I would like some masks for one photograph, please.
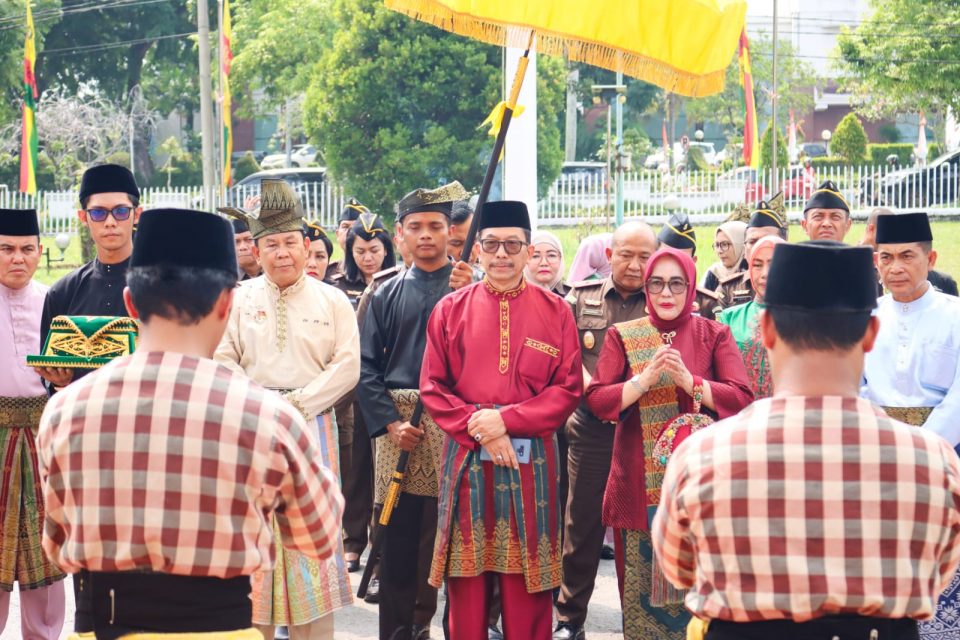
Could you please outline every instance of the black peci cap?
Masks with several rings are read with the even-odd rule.
[[[140,198],[140,191],[130,170],[125,167],[114,164],[104,164],[89,168],[83,173],[79,194],[79,202],[84,202],[89,196],[99,193],[125,193]]]
[[[670,217],[659,233],[658,236],[660,242],[670,247],[678,249],[691,249],[696,250],[696,235],[687,213],[674,213]]]
[[[233,228],[227,220],[214,214],[195,210],[157,208],[145,212],[140,216],[130,267],[164,266],[213,269],[225,271],[237,276],[237,266]]]
[[[779,244],[775,249],[767,281],[764,303],[769,307],[828,313],[849,313],[869,311],[877,307],[877,284],[872,249],[862,246],[853,247],[833,241],[808,241],[795,244]]]
[[[531,226],[529,214],[526,204],[520,201],[497,201],[485,203],[481,210],[480,229],[504,227],[515,227],[530,230]]]
[[[11,236],[39,236],[40,232],[37,213],[34,209],[0,209],[0,235]]]
[[[901,244],[919,242],[932,242],[933,238],[928,216],[923,212],[889,215],[882,215],[877,218],[876,225],[876,244]]]

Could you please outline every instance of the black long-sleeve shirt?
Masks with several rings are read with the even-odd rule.
[[[426,341],[427,322],[437,302],[450,291],[449,281],[452,270],[452,263],[432,272],[426,272],[414,266],[383,284],[372,293],[361,330],[361,372],[356,394],[371,439],[385,434],[387,425],[401,419],[388,393],[388,389],[417,389]]]

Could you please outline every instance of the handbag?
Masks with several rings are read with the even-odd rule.
[[[703,382],[699,377],[695,377],[692,396],[694,403],[692,412],[679,415],[663,428],[655,443],[652,454],[654,462],[665,469],[672,453],[681,442],[694,433],[715,422],[713,418],[700,412],[703,395]]]

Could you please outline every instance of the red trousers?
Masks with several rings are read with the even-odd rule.
[[[552,590],[529,594],[522,574],[485,573],[476,577],[447,577],[449,610],[450,637],[459,640],[488,640],[488,614],[491,592],[494,580],[498,580],[502,602],[503,633],[507,640],[550,640],[552,636]]]

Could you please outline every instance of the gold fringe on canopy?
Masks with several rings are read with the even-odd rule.
[[[686,0],[686,9],[664,9],[664,0],[647,0],[661,5],[648,14],[639,8],[636,1],[598,0],[603,7],[577,0],[565,0],[571,9],[563,9],[561,0],[535,3],[544,7],[542,19],[532,24],[498,17],[504,13],[525,14],[524,9],[509,9],[507,0],[475,0],[470,3],[447,0],[384,0],[388,8],[448,31],[494,45],[524,48],[531,30],[536,33],[535,49],[541,53],[560,56],[612,70],[622,70],[626,75],[655,84],[671,92],[691,97],[701,97],[723,91],[726,70],[734,52],[744,20],[746,5],[745,0]],[[595,16],[604,14],[615,20],[618,7],[624,7],[624,12],[634,16],[651,15],[662,23],[677,22],[670,33],[657,32],[648,49],[664,52],[663,59],[642,53],[629,44],[621,27],[611,27],[610,23],[586,25],[576,17],[586,11]],[[472,13],[453,9],[469,3]],[[618,35],[618,43],[604,41],[607,35]],[[642,42],[643,36],[639,29],[634,42]]]

